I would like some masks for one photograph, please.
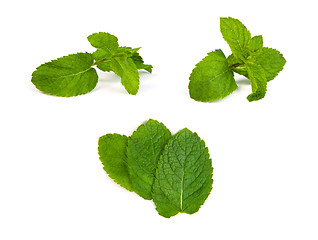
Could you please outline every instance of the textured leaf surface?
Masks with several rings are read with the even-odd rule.
[[[263,37],[261,35],[257,35],[252,38],[251,39],[248,43],[247,47],[251,52],[255,52],[262,48],[263,46]]]
[[[149,72],[150,74],[152,71],[153,66],[152,65],[144,64],[144,62],[142,58],[139,54],[140,53],[136,52],[132,54],[131,58],[134,62],[138,70],[139,69],[143,69]]]
[[[257,51],[255,64],[259,65],[264,70],[266,77],[267,81],[274,79],[283,68],[286,62],[286,61],[282,54],[278,51],[274,49],[265,47],[261,49],[262,50],[258,52]]]
[[[216,50],[211,52],[200,62],[196,66],[193,70],[190,76],[189,89],[190,97],[198,101],[207,102],[217,100],[223,98],[231,93],[238,88],[237,87],[234,77],[233,73],[229,67],[228,62],[226,58],[221,50]]]
[[[98,150],[100,158],[100,160],[104,166],[104,170],[106,171],[110,178],[111,178],[117,183],[128,190],[133,192],[133,189],[129,174],[127,163],[127,149],[128,139],[126,136],[117,134],[108,134],[99,138],[98,146]]]
[[[112,70],[110,64],[111,60],[109,59],[105,60],[107,55],[104,50],[98,49],[93,53],[94,60],[95,58],[96,63],[95,63],[99,69],[105,72],[113,71]]]
[[[247,70],[249,78],[251,82],[252,88],[252,92],[254,92],[247,97],[248,101],[254,101],[262,99],[265,96],[267,87],[266,88],[267,83],[266,76],[264,70],[259,66],[255,64],[249,63],[247,65]]]
[[[213,171],[211,158],[203,140],[200,139],[196,133],[192,133],[189,129],[183,129],[172,137],[166,145],[158,162],[156,177],[153,188],[153,200],[159,214],[165,217],[170,217],[175,215],[179,212],[191,214],[197,212],[210,193],[212,188],[212,175]]]
[[[131,58],[127,58],[127,56],[120,56],[112,58],[110,65],[112,70],[112,71],[121,77],[121,82],[129,94],[136,95],[138,91],[139,87],[139,75],[138,70],[136,66]]]
[[[142,197],[146,199],[152,199],[152,188],[155,175],[155,171],[159,157],[165,145],[171,137],[170,131],[161,123],[157,121],[150,119],[146,123],[139,126],[137,130],[131,136],[128,141],[128,147],[127,151],[129,170],[134,191]]]
[[[100,33],[95,33],[89,36],[88,35],[88,40],[91,44],[94,47],[100,50],[100,55],[103,55],[103,58],[109,58],[116,53],[117,50],[119,46],[117,37],[108,33],[102,32],[98,32]]]
[[[244,62],[248,56],[247,46],[251,38],[251,34],[250,33],[247,29],[239,20],[229,17],[227,18],[220,18],[220,29],[224,39],[229,45],[235,57],[239,59]]]
[[[97,84],[98,78],[97,74],[95,69],[91,67],[94,61],[92,54],[88,53],[77,53],[59,58],[50,62],[40,65],[32,74],[32,83],[41,91],[48,94],[59,96],[68,97],[75,96],[87,93],[93,90]]]

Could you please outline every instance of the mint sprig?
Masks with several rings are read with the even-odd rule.
[[[160,215],[168,218],[173,216],[180,212],[185,213],[192,214],[198,211],[209,195],[212,189],[212,176],[213,172],[212,163],[208,149],[198,135],[185,128],[172,136],[169,130],[162,123],[151,119],[139,126],[137,130],[129,137],[117,134],[107,134],[99,138],[98,147],[99,156],[105,170],[109,176],[117,183],[128,190],[136,193],[145,199],[153,200],[157,210]]]
[[[48,94],[58,96],[68,97],[86,94],[94,89],[98,81],[98,75],[94,67],[95,66],[103,71],[112,71],[120,77],[121,77],[121,82],[129,94],[136,95],[139,89],[139,69],[143,69],[151,73],[152,71],[152,66],[144,64],[142,57],[137,53],[140,48],[122,47],[119,46],[117,37],[108,33],[100,32],[89,35],[88,39],[92,46],[98,49],[93,53],[81,53],[73,54],[59,58],[50,62],[40,65],[32,74],[32,83],[41,91]]]
[[[234,79],[234,72],[244,76],[251,81],[252,92],[247,98],[250,102],[262,99],[265,96],[268,82],[274,79],[283,68],[286,62],[282,54],[278,51],[271,48],[263,47],[263,37],[259,35],[252,37],[249,31],[239,20],[230,17],[226,18],[220,18],[220,29],[224,39],[230,47],[232,54],[226,58],[220,49],[211,52],[196,65],[190,76],[189,89],[190,97],[197,101],[208,102],[224,98],[230,94],[238,88]]]

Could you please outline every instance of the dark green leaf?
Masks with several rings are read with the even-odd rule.
[[[200,207],[206,200],[212,188],[212,175],[213,171],[211,158],[203,140],[200,139],[196,133],[192,133],[189,129],[183,129],[172,137],[165,146],[162,154],[159,158],[155,182],[153,188],[153,200],[159,214],[165,217],[170,217],[175,215],[180,212],[192,214],[198,211]]]

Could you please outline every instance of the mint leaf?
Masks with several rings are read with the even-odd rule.
[[[136,66],[131,58],[127,58],[127,56],[119,56],[117,57],[113,57],[110,63],[111,68],[114,73],[121,77],[121,82],[129,94],[136,95],[138,91],[139,87],[139,75],[138,70]]]
[[[115,55],[119,55],[123,54],[129,56],[127,57],[131,57],[134,54],[138,52],[138,50],[142,47],[136,48],[127,47],[123,46],[125,47],[119,47],[117,50]]]
[[[265,73],[263,69],[258,65],[252,63],[248,63],[247,66],[247,70],[250,81],[251,79],[252,91],[254,93],[250,94],[247,98],[249,102],[254,101],[261,99],[265,96],[266,92],[266,88],[267,82]]]
[[[200,62],[196,66],[193,70],[190,76],[189,89],[190,97],[198,101],[207,102],[217,100],[223,98],[231,93],[238,88],[234,79],[233,73],[229,67],[228,62],[226,58],[221,50],[216,50],[211,52]]]
[[[98,76],[93,66],[97,66],[100,70],[109,72],[112,71],[121,77],[121,81],[128,93],[135,95],[138,91],[139,87],[139,76],[138,69],[144,69],[151,73],[152,69],[151,65],[144,64],[142,57],[137,53],[140,48],[122,47],[119,46],[117,37],[108,33],[102,32],[90,34],[87,38],[91,45],[97,49],[93,54],[87,53],[79,53],[66,56],[41,65],[32,74],[32,83],[41,91],[52,95],[68,97],[75,96],[87,93],[94,89],[98,80]]]
[[[157,121],[150,119],[146,123],[139,126],[137,130],[133,132],[132,136],[129,138],[128,143],[127,153],[129,169],[132,184],[135,192],[145,199],[152,199],[152,187],[154,180],[155,175],[155,171],[159,157],[165,145],[171,137],[170,131],[161,123]]]
[[[142,58],[139,54],[140,53],[136,52],[132,54],[131,58],[134,62],[138,70],[139,69],[143,69],[149,72],[150,73],[152,73],[152,70],[153,66],[152,65],[144,64],[144,62]]]
[[[220,18],[220,29],[224,39],[229,45],[235,57],[244,62],[247,59],[248,55],[247,46],[251,38],[251,34],[250,33],[247,29],[239,20],[229,17],[227,18]]]
[[[105,170],[109,176],[111,178],[117,183],[128,190],[133,192],[133,189],[128,170],[127,161],[127,149],[128,139],[126,136],[117,134],[108,134],[99,138],[98,145],[98,150],[100,158]]]
[[[190,97],[195,100],[205,102],[217,100],[226,96],[233,92],[237,87],[234,78],[234,72],[244,76],[250,79],[253,93],[246,98],[250,101],[259,100],[265,96],[267,88],[267,82],[275,78],[285,65],[286,61],[280,52],[271,48],[263,47],[263,37],[259,35],[252,37],[249,31],[239,20],[230,17],[226,18],[220,18],[220,29],[224,39],[230,46],[232,53],[225,59],[224,54],[219,50],[212,52],[200,62],[196,66],[193,70],[190,76],[189,89]]]
[[[191,214],[197,212],[208,196],[212,188],[212,175],[213,171],[211,158],[203,140],[200,139],[197,134],[185,128],[173,136],[167,128],[161,123],[155,120],[149,119],[147,122],[139,126],[137,130],[129,137],[117,134],[108,134],[100,137],[98,151],[105,170],[112,179],[123,187],[130,191],[134,191],[142,197],[146,199],[153,199],[157,210],[160,215],[166,217],[170,217],[175,215],[179,212]]]
[[[94,59],[91,53],[78,53],[62,57],[47,63],[41,65],[32,73],[32,77],[31,81],[36,87],[36,88],[45,93],[52,95],[67,97],[75,96],[87,93],[93,90],[97,84],[98,78],[96,71],[92,66]]]
[[[263,37],[261,35],[257,35],[250,39],[250,41],[248,43],[247,47],[251,52],[255,52],[259,50],[263,47]]]
[[[98,32],[100,33],[95,33],[87,37],[88,41],[90,42],[92,46],[100,50],[100,54],[101,52],[103,56],[104,54],[104,58],[111,58],[116,52],[119,46],[117,37],[108,33],[102,32]]]
[[[127,91],[129,93],[133,95],[137,94],[139,87],[139,76],[138,69],[144,69],[151,73],[153,66],[144,64],[143,60],[138,53],[139,48],[123,47],[119,47],[118,43],[118,39],[114,36],[108,33],[100,32],[101,33],[96,33],[89,36],[88,39],[92,46],[96,47],[97,49],[93,54],[98,68],[103,71],[112,71],[116,74],[121,77],[121,82]]]
[[[192,133],[189,129],[183,129],[173,136],[168,142],[164,148],[163,152],[159,159],[156,173],[156,177],[153,188],[153,200],[160,215],[168,218],[175,215],[179,212],[191,214],[197,212],[208,196],[212,188],[212,175],[213,171],[211,158],[203,140],[200,139],[196,133]]]
[[[281,53],[274,49],[265,47],[260,50],[260,51],[256,53],[255,59],[255,64],[259,65],[264,71],[266,76],[267,81],[273,80],[283,68],[286,62],[286,61]]]
[[[107,59],[106,57],[107,55],[104,50],[98,49],[93,53],[93,56],[96,62],[94,64],[101,70],[105,72],[108,72],[112,71],[111,66],[110,67],[111,58]]]

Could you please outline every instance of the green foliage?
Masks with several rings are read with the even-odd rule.
[[[144,64],[142,57],[141,57],[137,51],[141,48],[119,47],[118,38],[108,33],[100,32],[88,36],[88,40],[93,47],[97,48],[95,52],[91,53],[79,53],[66,56],[41,65],[32,74],[32,83],[41,91],[51,95],[67,97],[75,96],[87,93],[94,89],[98,81],[98,76],[94,68],[95,64],[100,70],[109,72],[112,71],[121,77],[121,82],[129,94],[137,95],[139,87],[139,74],[138,69],[143,69],[151,73],[153,69],[151,65]]]
[[[166,217],[170,217],[175,215],[179,212],[191,214],[197,212],[208,196],[212,188],[212,162],[207,148],[202,140],[194,133],[187,129],[183,129],[173,136],[165,126],[157,121],[150,119],[145,123],[138,127],[136,131],[129,137],[116,134],[110,134],[100,137],[98,147],[100,158],[105,170],[112,179],[123,187],[138,194],[145,199],[153,199],[157,210],[160,215]]]
[[[196,66],[193,70],[190,76],[189,89],[190,97],[197,101],[207,102],[217,100],[230,94],[238,88],[233,77],[234,72],[242,75],[250,79],[252,88],[252,93],[247,97],[248,101],[255,101],[261,99],[265,96],[267,86],[267,82],[275,78],[285,65],[286,61],[280,52],[271,48],[263,47],[263,37],[259,35],[252,37],[249,31],[239,20],[230,17],[226,18],[220,18],[220,29],[223,37],[230,47],[232,54],[226,59],[221,50],[216,50],[210,53],[200,62]]]
[[[128,139],[126,136],[117,134],[108,134],[99,138],[98,145],[98,150],[101,161],[104,167],[104,169],[113,180],[120,185],[130,191],[133,191],[131,180],[129,176],[129,172],[127,164],[127,149]]]
[[[32,77],[32,83],[41,91],[48,94],[53,95],[67,97],[75,96],[87,93],[93,90],[97,84],[98,78],[96,71],[92,66],[94,60],[92,54],[88,53],[78,53],[63,57],[41,65],[33,72]]]
[[[247,29],[239,20],[230,17],[228,18],[220,18],[220,29],[224,39],[227,42],[231,49],[234,56],[238,59],[244,62],[247,58],[248,56],[248,52],[247,47],[251,37],[251,34]]]
[[[216,50],[209,53],[202,61],[197,64],[195,69],[191,72],[190,78],[189,89],[191,98],[196,100],[205,102],[217,100],[225,97],[238,88],[235,81],[233,72],[229,68],[227,59],[226,58],[221,50]]]
[[[128,141],[128,147],[127,151],[128,161],[129,167],[130,165],[129,171],[134,189],[134,191],[142,197],[146,199],[152,199],[152,187],[154,180],[155,176],[155,172],[158,160],[163,148],[171,137],[170,131],[161,123],[157,121],[150,119],[146,123],[139,126],[137,130],[133,132],[131,136]]]
[[[137,94],[139,87],[139,75],[138,70],[136,66],[131,58],[126,58],[128,57],[124,55],[122,56],[113,57],[110,63],[111,68],[117,75],[121,77],[121,82],[123,86],[124,86],[128,93],[135,95]]]
[[[280,52],[274,49],[265,47],[260,50],[260,51],[256,52],[255,57],[255,64],[259,65],[264,71],[266,76],[267,81],[270,81],[274,79],[277,75],[283,68],[286,62],[286,61]]]
[[[265,73],[263,69],[258,65],[253,63],[247,63],[247,72],[251,82],[252,90],[253,94],[252,92],[247,98],[249,102],[261,99],[265,96],[266,90],[266,86],[267,82]]]
[[[180,212],[192,214],[198,211],[201,206],[206,200],[212,189],[212,175],[213,171],[211,158],[203,140],[200,139],[197,134],[185,128],[174,135],[171,140],[167,143],[159,160],[157,169],[155,182],[153,188],[153,199],[159,214],[165,217],[170,217],[175,215]]]

